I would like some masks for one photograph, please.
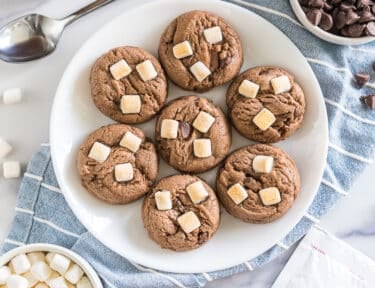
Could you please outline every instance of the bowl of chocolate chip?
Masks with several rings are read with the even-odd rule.
[[[291,5],[299,21],[312,33],[323,40],[340,45],[360,45],[375,40],[375,1],[369,0],[290,0]]]

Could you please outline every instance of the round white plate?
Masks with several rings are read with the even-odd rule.
[[[74,212],[87,229],[108,247],[132,261],[156,269],[173,272],[188,273],[207,272],[230,267],[239,264],[264,252],[285,236],[301,218],[312,201],[319,185],[326,160],[328,132],[326,112],[322,94],[318,83],[310,67],[304,57],[288,38],[270,23],[253,13],[228,3],[209,0],[185,0],[175,1],[163,0],[140,6],[124,13],[106,25],[91,37],[78,51],[67,68],[61,80],[56,94],[52,112],[50,132],[53,163],[58,181],[67,201]],[[287,214],[277,221],[263,225],[247,224],[232,217],[223,210],[220,226],[215,236],[204,246],[193,251],[180,253],[162,249],[148,238],[141,219],[141,200],[131,204],[119,206],[108,205],[91,196],[81,185],[76,169],[76,157],[79,146],[88,134],[101,126],[113,122],[98,111],[91,100],[89,82],[90,69],[97,58],[111,48],[124,45],[140,46],[156,55],[161,33],[171,20],[181,13],[195,9],[200,9],[213,12],[223,17],[234,26],[242,40],[245,58],[242,70],[258,65],[274,65],[283,67],[294,74],[306,93],[307,109],[303,125],[297,133],[287,140],[276,145],[285,149],[295,160],[300,171],[302,182],[301,191],[294,205]],[[225,93],[228,85],[224,85],[201,95],[211,99],[225,111]],[[169,91],[169,100],[193,93],[182,90],[171,84]],[[233,149],[252,143],[236,133],[233,128]],[[155,119],[140,126],[148,136],[153,137]],[[161,161],[159,178],[177,172]],[[216,169],[201,175],[213,186],[217,170]]]

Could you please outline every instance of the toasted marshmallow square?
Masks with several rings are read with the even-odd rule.
[[[77,284],[84,274],[84,272],[77,264],[73,264],[68,270],[64,276],[66,280],[73,284]]]
[[[240,183],[237,183],[233,185],[227,190],[227,193],[232,200],[237,205],[241,204],[244,200],[248,198],[248,193],[245,189]]]
[[[266,206],[274,205],[280,202],[281,200],[281,196],[279,191],[278,188],[274,187],[268,187],[270,188],[266,188],[259,191],[259,193],[262,203]]]
[[[129,131],[125,133],[119,144],[121,146],[126,148],[135,153],[136,152],[138,151],[140,146],[142,142],[142,139],[131,132],[129,132]]]
[[[260,173],[269,173],[272,171],[273,167],[274,160],[272,156],[258,155],[256,156],[255,156],[252,162],[252,167],[255,172]]]
[[[271,85],[273,89],[275,94],[278,94],[290,91],[292,87],[289,79],[290,78],[285,75],[281,76],[271,79]]]
[[[121,100],[120,107],[123,114],[136,114],[140,112],[141,110],[141,106],[142,104],[141,99],[139,95],[123,95],[121,98]]]
[[[12,150],[13,149],[11,145],[4,140],[5,139],[0,138],[0,159],[3,158],[9,154]]]
[[[161,125],[161,138],[170,139],[176,139],[178,134],[179,122],[175,120],[169,119],[163,119]]]
[[[11,269],[7,266],[4,266],[0,267],[0,285],[5,285],[7,281],[7,280],[11,275],[12,274]]]
[[[19,88],[11,88],[13,89],[8,89],[3,92],[3,100],[4,104],[14,104],[18,103],[22,101],[22,90]]]
[[[264,108],[253,118],[253,122],[260,130],[264,131],[271,127],[272,125],[276,120],[276,119],[273,113],[269,110],[265,108]]]
[[[17,161],[7,161],[3,163],[3,174],[4,178],[10,179],[11,178],[16,178],[20,177],[21,171],[21,167],[19,162]]]
[[[192,211],[188,211],[190,212],[187,212],[177,218],[177,221],[180,226],[185,233],[190,233],[201,226],[201,223],[199,219],[196,214]]]
[[[34,262],[36,263],[32,264],[31,269],[30,271],[34,278],[38,280],[37,282],[39,281],[43,282],[47,280],[50,276],[52,272],[52,271],[45,261],[40,261],[38,262]]]
[[[91,283],[87,277],[82,277],[82,279],[78,282],[76,287],[79,288],[92,288],[92,287]]]
[[[19,275],[11,275],[7,280],[6,287],[9,288],[28,288],[29,286],[28,280],[24,277]]]
[[[149,60],[145,60],[145,61],[137,65],[136,64],[136,69],[141,78],[144,82],[154,79],[156,76],[157,78],[157,72],[154,67],[151,61]]]
[[[193,183],[189,185],[188,185],[186,189],[189,196],[191,200],[194,204],[198,204],[206,200],[208,196],[208,193],[205,188],[202,182],[201,181],[197,181]]]
[[[59,278],[55,278],[49,281],[48,282],[48,286],[49,284],[50,288],[69,288],[64,278],[62,277],[57,277]]]
[[[193,51],[189,41],[186,40],[186,41],[181,42],[173,46],[173,54],[175,58],[180,59],[193,55]]]
[[[125,77],[130,74],[132,70],[128,64],[124,59],[122,59],[110,66],[110,72],[113,77],[115,80],[119,80],[124,77]]]
[[[49,266],[54,270],[61,274],[59,275],[64,275],[68,269],[70,265],[71,261],[66,257],[62,255],[58,254],[55,254]]]
[[[111,149],[110,147],[103,144],[99,142],[95,142],[91,148],[89,152],[88,157],[99,162],[100,163],[102,163],[107,160],[108,156],[110,155]]]
[[[12,259],[10,262],[12,265],[13,269],[16,274],[21,274],[25,273],[30,270],[31,266],[30,262],[25,254],[20,254]]]
[[[27,256],[31,264],[33,264],[37,262],[45,262],[46,260],[45,254],[42,252],[30,252],[32,253],[28,253]]]
[[[39,281],[33,276],[31,272],[27,272],[21,275],[21,276],[25,278],[28,282],[28,287],[34,287]]]
[[[198,139],[194,140],[193,145],[194,155],[199,158],[204,158],[209,157],[212,155],[211,146],[211,140],[206,138],[201,138],[203,139]]]
[[[132,180],[134,177],[134,173],[132,165],[129,163],[122,163],[124,164],[119,164],[115,166],[115,177],[117,182],[126,182]]]
[[[245,80],[242,81],[238,89],[238,92],[243,96],[250,98],[254,98],[257,96],[260,86],[257,84],[251,81],[245,79]]]
[[[164,190],[163,190],[155,193],[155,198],[156,206],[158,210],[168,210],[172,209],[172,200],[170,191]]]
[[[203,31],[206,41],[212,44],[214,44],[222,41],[223,37],[221,29],[219,26],[213,26],[215,27],[208,28]]]
[[[199,131],[203,133],[206,133],[211,127],[215,121],[215,118],[208,113],[204,111],[200,111],[193,123],[193,127],[197,129]]]
[[[191,72],[199,82],[201,82],[211,74],[211,71],[207,68],[203,62],[199,61],[198,61],[190,67],[190,70]]]

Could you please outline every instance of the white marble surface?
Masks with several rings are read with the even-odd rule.
[[[79,20],[71,26],[67,28],[55,53],[43,59],[23,64],[9,64],[0,61],[0,91],[13,87],[21,87],[24,91],[25,98],[22,104],[6,106],[0,102],[0,136],[8,140],[14,147],[14,151],[7,159],[21,161],[25,166],[41,142],[48,142],[50,110],[56,88],[64,69],[75,52],[80,46],[91,34],[116,15],[142,1],[130,0],[119,0]],[[324,228],[333,233],[375,260],[375,248],[373,244],[375,240],[375,189],[371,179],[375,174],[375,164],[372,164],[358,179],[349,196],[342,200],[328,214],[323,217],[321,224]],[[61,17],[91,1],[89,0],[0,0],[0,25],[17,16],[31,12],[38,12],[55,17]],[[292,251],[288,251],[284,256],[256,271],[243,273],[226,279],[210,283],[207,287],[270,287],[290,255]],[[0,241],[5,238],[13,216],[15,203],[20,180],[6,180],[0,177]],[[142,0],[146,2],[151,0]]]

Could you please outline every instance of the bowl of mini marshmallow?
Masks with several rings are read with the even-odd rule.
[[[91,266],[82,257],[68,249],[59,246],[48,244],[31,244],[16,248],[0,256],[0,288],[74,288],[103,288],[100,280],[97,274]]]

